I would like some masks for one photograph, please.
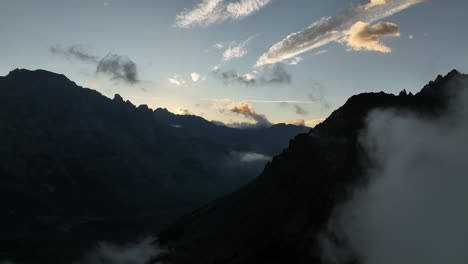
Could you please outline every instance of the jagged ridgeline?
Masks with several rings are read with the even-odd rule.
[[[0,232],[0,259],[9,258],[37,262],[44,259],[60,262],[62,256],[68,262],[75,252],[90,245],[86,241],[123,239],[143,233],[154,232],[174,219],[234,190],[251,180],[261,172],[269,158],[279,153],[296,134],[308,132],[310,128],[286,125],[275,125],[269,128],[242,130],[219,126],[200,117],[188,115],[182,116],[173,114],[164,109],[153,110],[144,105],[137,107],[117,94],[112,100],[93,90],[80,87],[62,75],[44,71],[15,70],[4,77],[0,77]],[[253,154],[260,159],[245,159],[244,155]]]
[[[382,93],[369,93],[353,96],[324,122],[308,133],[296,136],[287,149],[277,156],[273,160],[257,178],[236,192],[185,217],[160,234],[161,241],[172,250],[165,258],[172,264],[187,263],[198,264],[207,263],[243,264],[252,263],[296,263],[323,263],[324,253],[320,237],[327,234],[329,221],[335,209],[350,197],[356,187],[366,183],[365,171],[369,158],[359,141],[369,113],[374,110],[388,109],[414,114],[428,120],[439,117],[450,108],[449,101],[462,90],[467,90],[468,76],[453,71],[444,77],[440,76],[415,95],[404,91],[397,95]],[[338,244],[347,243],[332,235],[331,240]],[[351,257],[348,261],[331,263],[360,263]]]

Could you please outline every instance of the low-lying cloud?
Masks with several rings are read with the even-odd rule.
[[[300,126],[306,126],[306,121],[303,119],[295,119],[297,120],[287,121],[283,122],[283,123],[291,125]]]
[[[359,259],[358,263],[369,264],[411,264],[415,263],[436,264],[444,263],[459,264],[468,263],[468,208],[466,204],[466,196],[468,192],[468,164],[466,160],[468,153],[468,142],[466,138],[468,131],[468,93],[458,95],[454,108],[439,118],[430,120],[411,113],[404,113],[388,110],[375,111],[368,117],[366,130],[361,141],[372,163],[367,172],[369,183],[355,193],[353,199],[340,207],[330,226],[348,245],[349,251],[332,249],[327,260],[331,263],[349,263],[350,257]]]
[[[175,26],[181,28],[190,28],[199,26],[204,27],[208,26],[212,24],[219,23],[229,20],[240,20],[253,14],[263,8],[271,2],[271,0],[240,0],[236,1],[214,0],[204,0],[199,3],[192,9],[187,9],[180,13],[176,17]]]
[[[125,245],[119,245],[103,242],[99,243],[96,249],[85,256],[83,260],[74,263],[76,264],[127,264],[132,263],[137,264],[149,263],[166,252],[155,245],[156,238],[149,237],[139,242]]]
[[[256,66],[259,67],[265,65],[278,63],[295,57],[303,53],[323,46],[331,42],[342,40],[346,32],[355,24],[359,22],[369,23],[373,23],[379,20],[393,15],[414,5],[424,2],[426,0],[374,0],[369,3],[350,8],[335,16],[323,18],[319,21],[302,30],[291,34],[281,41],[274,45],[258,59]]]

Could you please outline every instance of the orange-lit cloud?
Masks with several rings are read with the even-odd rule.
[[[387,46],[380,42],[380,39],[384,37],[399,37],[400,33],[398,25],[393,23],[385,22],[380,22],[372,26],[370,23],[361,22],[357,22],[347,31],[345,33],[345,37],[340,41],[345,44],[352,50],[358,51],[361,50],[376,51],[384,53],[388,53],[392,51],[390,47]]]
[[[239,102],[241,103],[234,104],[234,103],[229,106],[229,111],[240,114],[249,119],[250,119],[254,120],[257,124],[261,125],[270,126],[271,124],[268,120],[265,115],[259,114],[253,109],[252,105],[246,102]]]
[[[86,87],[93,88],[97,88],[97,86],[98,86],[96,82],[88,82],[83,85]]]
[[[306,126],[311,127],[312,127],[312,128],[321,123],[326,120],[322,118],[323,119],[318,119],[306,121]]]
[[[291,125],[300,126],[306,126],[306,123],[304,119],[295,119],[297,120],[287,121],[283,122],[283,123]]]
[[[189,115],[191,114],[189,110],[184,108],[177,108],[176,111],[177,114],[182,115]]]
[[[366,5],[365,8],[367,9],[377,6],[386,4],[386,0],[371,0],[371,2]]]

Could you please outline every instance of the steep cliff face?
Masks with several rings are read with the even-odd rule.
[[[374,109],[394,109],[394,111],[410,111],[429,118],[437,116],[447,109],[450,98],[460,90],[466,88],[462,83],[468,81],[468,76],[453,71],[444,77],[440,76],[415,95],[402,92],[397,96],[383,93],[372,93],[353,96],[324,122],[308,133],[296,136],[287,149],[273,159],[258,178],[238,191],[187,216],[160,234],[162,242],[172,249],[166,258],[173,263],[321,263],[321,251],[318,241],[318,236],[324,232],[334,208],[349,197],[354,187],[366,181],[363,171],[368,157],[359,143],[359,136],[365,125],[366,117]]]

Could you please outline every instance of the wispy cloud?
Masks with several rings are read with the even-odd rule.
[[[291,82],[291,76],[282,63],[278,63],[271,65],[267,65],[259,71],[255,71],[251,73],[240,74],[234,70],[228,71],[221,71],[221,68],[217,67],[213,70],[214,74],[220,77],[224,80],[226,84],[230,84],[234,83],[241,84],[249,86],[259,84],[259,85],[282,84],[286,84]]]
[[[92,55],[90,52],[86,51],[84,47],[80,45],[72,45],[67,47],[59,46],[61,45],[57,45],[50,47],[50,52],[54,54],[62,55],[69,59],[74,59],[79,60],[85,62],[94,63],[98,63],[99,61],[99,57]]]
[[[314,53],[316,55],[322,55],[328,53],[328,50],[320,50]]]
[[[240,20],[251,15],[264,7],[272,1],[270,0],[246,0],[230,1],[230,2],[222,0],[204,0],[199,3],[192,9],[187,9],[180,13],[176,17],[175,26],[181,28],[189,28],[199,26],[205,27],[212,24],[223,22],[229,20]]]
[[[373,23],[379,20],[393,15],[414,5],[424,2],[425,0],[374,0],[369,3],[350,8],[339,14],[333,17],[326,17],[302,30],[291,34],[281,41],[274,45],[258,59],[256,66],[259,67],[264,65],[278,63],[295,57],[303,53],[320,47],[334,41],[338,41],[345,37],[345,33],[355,24],[359,22],[369,23]]]
[[[225,61],[226,62],[236,58],[240,58],[246,55],[248,52],[245,47],[249,44],[249,42],[256,36],[251,36],[253,37],[250,37],[246,40],[239,43],[234,43],[236,42],[231,43],[228,48],[224,51],[223,56],[223,61]]]
[[[302,60],[303,62],[303,58],[301,57],[295,57],[291,59],[288,63],[290,65],[296,65],[300,63]]]

